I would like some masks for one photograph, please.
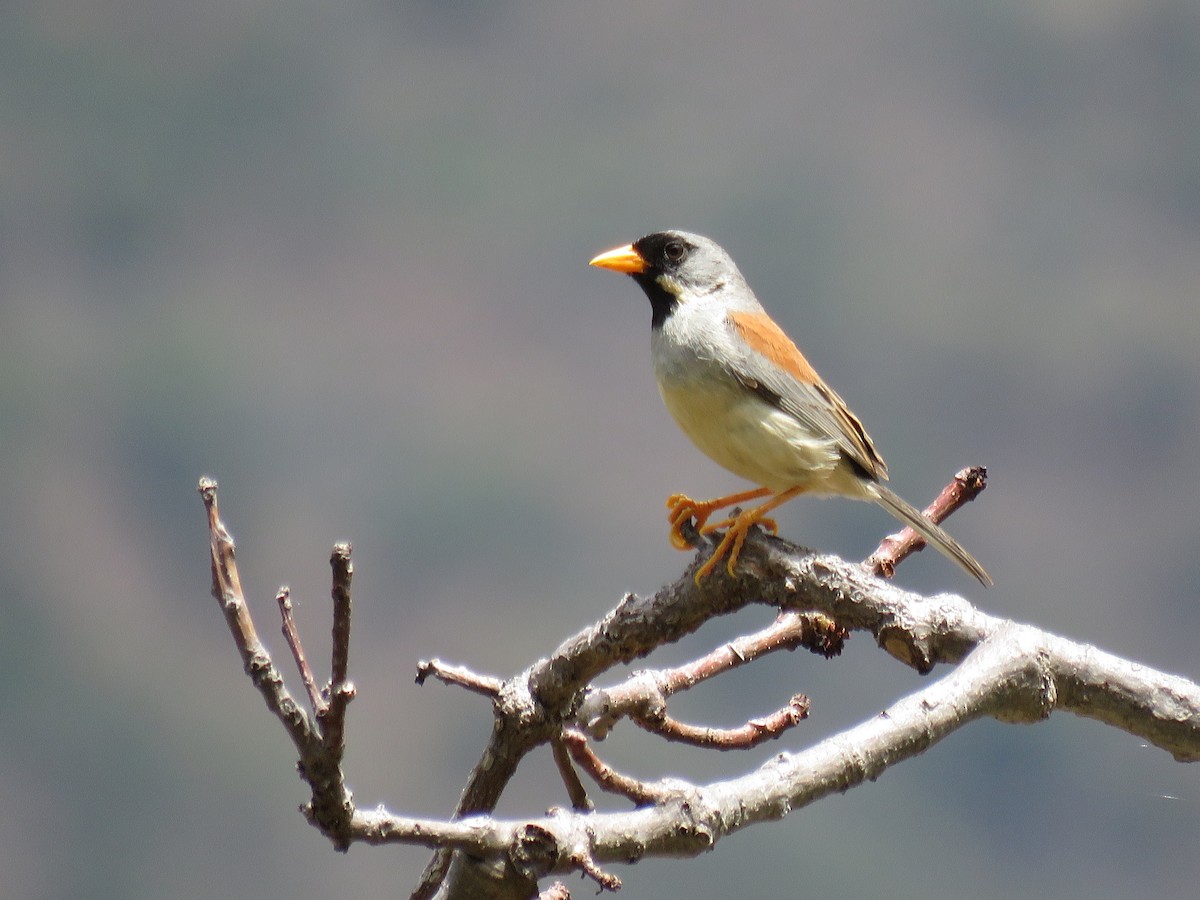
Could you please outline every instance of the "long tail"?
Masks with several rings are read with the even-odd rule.
[[[931,545],[958,564],[985,586],[990,586],[995,583],[977,560],[942,528],[925,517],[916,509],[884,485],[872,482],[869,487],[873,500],[899,520],[914,529]]]

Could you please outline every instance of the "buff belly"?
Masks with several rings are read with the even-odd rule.
[[[660,392],[667,408],[681,428],[698,448],[721,466],[750,481],[777,491],[798,487],[817,494],[858,494],[862,488],[841,463],[841,457],[833,441],[816,436],[793,417],[771,405],[722,373],[721,377],[709,377],[683,383],[669,378],[659,378]]]

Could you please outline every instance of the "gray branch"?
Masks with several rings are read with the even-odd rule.
[[[676,581],[646,599],[629,594],[599,622],[564,642],[552,654],[507,681],[436,661],[423,662],[418,673],[489,697],[496,724],[450,820],[427,820],[357,809],[341,775],[344,701],[337,720],[299,709],[259,640],[241,591],[232,542],[216,511],[216,482],[200,483],[209,517],[214,594],[221,604],[249,675],[301,754],[301,772],[314,791],[305,813],[341,849],[355,842],[418,844],[438,850],[413,896],[531,898],[543,877],[581,871],[606,890],[621,884],[601,866],[652,856],[690,856],[706,851],[726,835],[761,821],[778,819],[833,792],[845,791],[920,753],[965,724],[985,716],[1014,723],[1037,722],[1062,709],[1134,733],[1184,763],[1200,759],[1200,686],[1039,629],[983,613],[958,595],[918,596],[879,579],[864,568],[758,533],[748,540],[735,578],[720,571],[696,586],[691,572],[708,550]],[[954,665],[944,676],[862,724],[798,753],[783,753],[741,778],[702,786],[671,779],[646,784],[612,771],[593,754],[584,735],[606,730],[638,703],[634,698],[623,707],[589,689],[595,677],[689,634],[714,617],[734,612],[752,603],[829,619],[836,629],[867,631],[895,659],[923,673],[941,664]],[[575,807],[530,820],[500,820],[489,816],[524,755],[545,743],[553,743]],[[799,644],[785,622],[698,659],[692,667],[644,676],[650,698],[673,678],[705,676]],[[569,750],[602,787],[633,799],[640,806],[626,813],[587,812],[586,798],[563,749]],[[352,697],[344,666],[349,637],[349,547],[340,579],[335,551],[335,596],[343,591],[335,636],[335,683]],[[802,643],[819,652],[828,647],[827,637]]]

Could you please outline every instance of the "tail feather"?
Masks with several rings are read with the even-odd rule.
[[[986,587],[994,584],[993,580],[973,556],[942,528],[924,516],[916,509],[884,485],[877,483],[871,483],[870,488],[872,499],[896,518],[914,529],[931,545],[958,564]]]

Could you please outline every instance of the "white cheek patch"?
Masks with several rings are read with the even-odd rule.
[[[683,290],[681,285],[669,276],[665,274],[659,274],[655,279],[657,284],[664,290],[673,296],[682,301],[683,297]]]

